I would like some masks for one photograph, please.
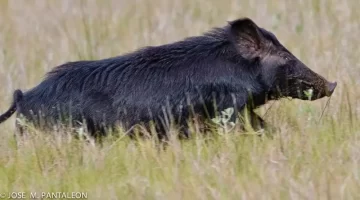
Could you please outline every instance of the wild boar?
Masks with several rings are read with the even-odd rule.
[[[310,69],[285,48],[272,33],[258,26],[250,18],[241,18],[227,23],[222,27],[215,28],[199,36],[189,37],[177,42],[158,46],[149,46],[124,55],[101,60],[68,62],[53,69],[40,84],[24,93],[20,90],[14,91],[14,100],[8,111],[0,116],[0,122],[6,121],[15,111],[40,128],[69,123],[75,125],[85,123],[88,130],[94,136],[106,134],[106,130],[122,125],[126,130],[138,124],[148,125],[152,122],[160,138],[166,138],[170,120],[179,127],[182,134],[187,137],[189,133],[187,120],[196,114],[206,119],[214,118],[216,111],[232,107],[238,112],[242,111],[245,107],[249,108],[252,122],[256,129],[264,127],[264,121],[256,114],[252,110],[272,100],[276,100],[283,97],[290,97],[306,100],[310,98],[303,93],[309,89],[313,90],[312,101],[333,94],[337,83],[330,82]]]

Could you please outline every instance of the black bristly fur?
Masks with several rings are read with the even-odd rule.
[[[207,118],[216,116],[214,111],[234,107],[240,112],[249,101],[251,93],[252,109],[265,104],[270,90],[273,89],[273,81],[277,80],[275,72],[269,72],[264,77],[264,69],[268,63],[263,61],[266,51],[262,48],[268,41],[273,40],[272,35],[263,29],[258,28],[254,23],[250,26],[244,26],[244,20],[250,19],[240,19],[221,28],[217,28],[201,36],[187,38],[181,41],[160,46],[147,47],[125,55],[102,60],[70,62],[57,67],[47,74],[46,78],[39,85],[24,93],[21,100],[14,99],[17,112],[37,125],[50,127],[55,124],[71,123],[75,125],[86,121],[87,127],[92,135],[106,135],[106,128],[113,128],[120,124],[128,129],[137,124],[142,123],[146,125],[150,121],[154,121],[160,137],[164,137],[167,132],[167,122],[171,115],[177,124],[186,126],[186,120],[194,114]],[[253,34],[262,34],[256,38],[257,45],[252,45],[250,38]],[[234,33],[239,32],[235,37],[245,37],[242,39],[234,39]],[[247,25],[254,22],[250,21],[245,21]],[[186,127],[182,132],[187,135]],[[214,108],[214,99],[217,104]],[[257,30],[246,31],[253,28]],[[278,49],[284,48],[280,45]],[[239,46],[238,42],[242,42]]]

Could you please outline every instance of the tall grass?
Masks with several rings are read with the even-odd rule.
[[[119,139],[107,138],[102,147],[66,137],[61,137],[35,131],[19,148],[13,142],[14,118],[1,125],[0,144],[0,193],[23,192],[29,197],[30,192],[88,192],[88,199],[360,199],[360,177],[360,68],[360,37],[360,4],[355,0],[296,0],[292,1],[278,0],[242,0],[194,0],[173,1],[163,0],[125,0],[89,1],[1,0],[0,8],[0,112],[6,111],[11,102],[12,92],[18,88],[25,90],[35,86],[50,68],[65,62],[86,59],[101,59],[125,53],[147,45],[157,45],[179,40],[185,37],[200,34],[215,26],[222,26],[229,20],[246,16],[252,18],[255,22],[273,32],[283,44],[312,69],[330,80],[336,80],[339,84],[322,117],[322,112],[327,102],[326,98],[312,102],[286,99],[271,103],[256,111],[270,124],[277,128],[272,139],[260,137],[245,136],[235,133],[208,137],[199,135],[188,141],[171,140],[165,151],[159,151],[153,141],[131,141],[126,136]]]

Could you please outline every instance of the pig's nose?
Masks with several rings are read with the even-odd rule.
[[[331,96],[335,89],[337,85],[337,82],[333,82],[333,83],[330,82],[329,81],[328,86],[327,96]]]

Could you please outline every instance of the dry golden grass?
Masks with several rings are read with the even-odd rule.
[[[320,115],[328,99],[323,99],[313,102],[283,100],[273,103],[265,118],[267,122],[278,128],[273,138],[245,137],[235,134],[206,138],[200,137],[184,142],[173,140],[166,151],[160,153],[151,141],[132,142],[127,138],[117,139],[107,138],[103,147],[94,146],[64,137],[59,138],[35,131],[30,139],[17,149],[13,142],[14,118],[1,125],[0,148],[0,194],[10,192],[26,192],[28,198],[31,192],[88,192],[88,199],[360,199],[360,177],[360,68],[359,63],[360,45],[360,3],[355,0],[295,0],[291,1],[279,0],[221,0],[137,0],[89,1],[1,0],[0,8],[0,111],[4,112],[10,104],[13,90],[19,88],[25,90],[35,86],[52,67],[68,61],[105,58],[128,52],[147,45],[157,45],[179,40],[187,36],[198,35],[215,26],[222,26],[229,20],[247,16],[276,35],[282,43],[312,69],[330,80],[336,80],[339,84],[321,120]],[[262,116],[270,105],[257,110]]]

